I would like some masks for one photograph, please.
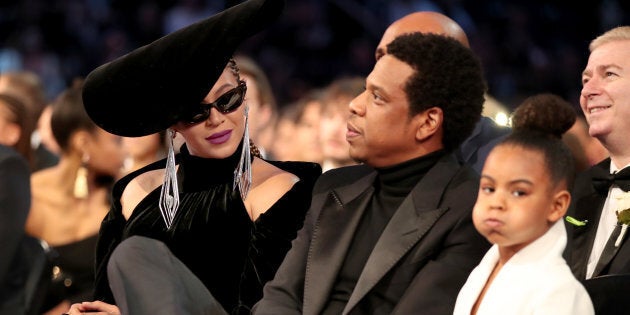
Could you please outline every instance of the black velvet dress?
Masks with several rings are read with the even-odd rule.
[[[62,245],[55,246],[51,248],[52,263],[54,264],[52,279],[47,291],[44,303],[41,310],[42,312],[46,311],[55,306],[64,300],[68,300],[71,303],[77,303],[90,300],[92,294],[94,289],[94,262],[95,248],[97,240],[97,235],[95,234],[80,240]]]
[[[281,169],[297,175],[301,180],[253,223],[249,217],[238,191],[232,189],[233,173],[238,161],[240,149],[230,158],[217,160],[200,158],[189,155],[184,146],[176,158],[179,165],[178,176],[180,195],[180,204],[170,230],[167,230],[158,206],[161,186],[150,193],[138,205],[127,222],[122,215],[120,197],[129,181],[143,172],[164,167],[165,160],[159,161],[130,174],[120,180],[114,187],[112,208],[103,221],[97,246],[95,299],[103,300],[109,303],[114,303],[108,282],[106,267],[111,252],[122,240],[133,235],[142,235],[163,241],[171,250],[203,283],[230,314],[248,314],[250,309],[262,296],[262,286],[272,279],[302,224],[310,203],[314,182],[321,173],[321,168],[317,163],[268,161]]]

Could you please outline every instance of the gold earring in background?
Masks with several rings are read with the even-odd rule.
[[[81,164],[77,172],[74,184],[74,188],[73,193],[74,197],[80,199],[84,199],[87,197],[88,193],[87,170],[86,166],[89,159],[89,155],[83,154]]]

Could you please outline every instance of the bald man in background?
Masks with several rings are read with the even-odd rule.
[[[469,42],[466,34],[459,24],[441,13],[428,11],[422,11],[409,14],[392,23],[385,31],[377,48],[375,54],[376,61],[387,53],[386,45],[399,35],[414,32],[431,33],[448,36],[454,38],[466,47],[470,48]],[[467,163],[479,173],[480,173],[486,158],[492,148],[503,138],[510,133],[510,128],[496,124],[492,119],[483,115],[476,125],[471,135],[461,145],[456,155],[461,163]],[[488,105],[488,96],[486,93],[486,102],[483,109]]]

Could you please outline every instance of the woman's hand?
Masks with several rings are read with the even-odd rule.
[[[92,302],[85,302],[72,304],[69,310],[66,314],[69,315],[80,315],[85,313],[89,313],[89,315],[120,315],[120,311],[116,305],[112,305],[101,301],[94,301]]]

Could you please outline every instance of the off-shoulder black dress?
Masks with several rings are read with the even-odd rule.
[[[176,158],[179,165],[178,176],[180,195],[179,209],[170,229],[167,230],[158,206],[160,186],[139,203],[127,221],[122,215],[120,199],[126,185],[141,173],[164,167],[165,160],[156,162],[128,175],[117,182],[113,191],[113,206],[103,221],[97,246],[95,298],[114,304],[107,277],[107,262],[114,248],[124,239],[134,235],[146,236],[163,241],[178,258],[199,278],[227,311],[232,314],[248,314],[250,309],[262,296],[262,286],[272,279],[302,224],[310,203],[312,189],[315,181],[321,173],[321,168],[317,163],[268,161],[274,165],[299,177],[299,182],[269,209],[252,223],[238,191],[232,189],[233,173],[238,161],[240,150],[228,159],[207,159],[191,156],[184,146]]]

